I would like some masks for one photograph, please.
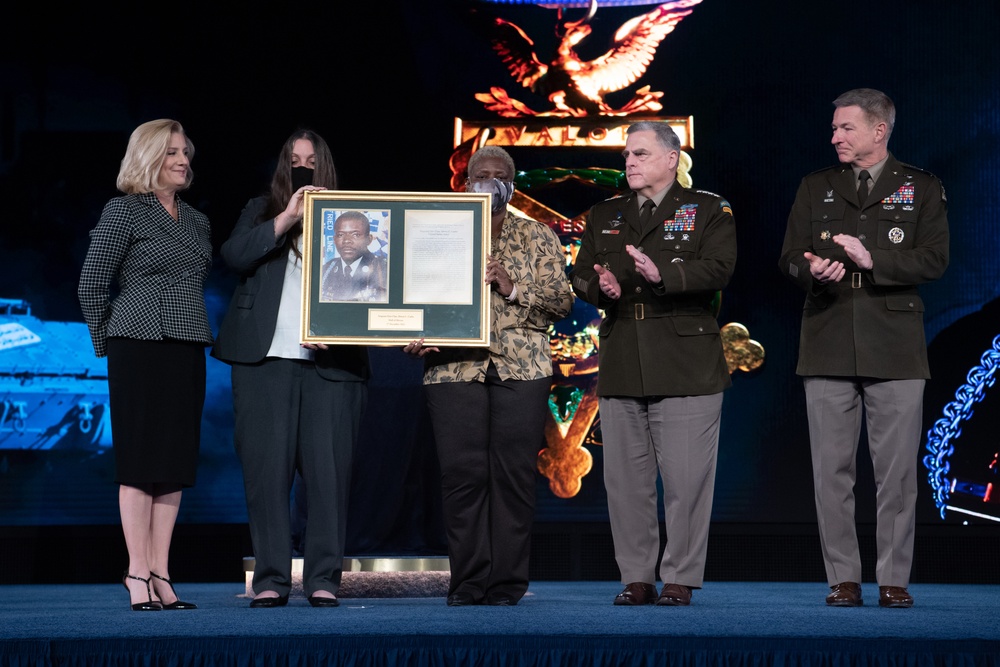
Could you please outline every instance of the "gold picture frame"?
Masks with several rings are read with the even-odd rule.
[[[490,239],[490,194],[445,192],[307,191],[304,198],[301,342],[308,343],[401,346],[422,337],[427,346],[488,347],[490,326],[490,289],[484,278]],[[363,225],[368,220],[367,236]]]

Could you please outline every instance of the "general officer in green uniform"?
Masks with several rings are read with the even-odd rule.
[[[886,148],[895,122],[895,105],[882,91],[856,88],[835,99],[832,140],[841,164],[807,175],[801,182],[789,217],[779,267],[806,294],[802,317],[797,374],[804,378],[818,524],[828,583],[832,589],[825,602],[833,606],[862,606],[862,570],[854,517],[857,450],[863,417],[876,481],[877,553],[876,574],[882,607],[912,607],[913,599],[907,590],[912,565],[918,457],[924,385],[929,376],[923,320],[924,307],[917,286],[940,278],[949,263],[949,236],[944,188],[933,174],[898,161]]]
[[[613,600],[616,605],[689,605],[692,589],[702,587],[713,497],[723,391],[731,384],[714,307],[715,296],[732,278],[737,254],[735,225],[729,204],[716,194],[684,188],[676,179],[680,150],[679,138],[666,123],[642,121],[629,126],[624,153],[626,174],[632,193],[596,204],[588,213],[587,224],[572,274],[573,291],[582,299],[605,311],[599,333],[599,406],[604,449],[604,472],[616,557],[625,589]],[[664,585],[658,596],[655,587],[659,541],[656,475],[662,477],[667,543],[659,563],[659,576]]]

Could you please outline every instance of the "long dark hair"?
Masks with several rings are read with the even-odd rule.
[[[274,218],[285,209],[294,192],[291,178],[293,146],[298,139],[305,139],[312,143],[315,153],[315,165],[313,175],[313,184],[326,189],[333,190],[337,188],[337,175],[331,152],[327,143],[321,136],[309,129],[300,129],[293,133],[285,142],[279,154],[278,162],[272,179],[268,195],[268,203],[258,224]],[[296,241],[303,231],[300,223],[286,234],[286,245],[291,245],[298,255]]]

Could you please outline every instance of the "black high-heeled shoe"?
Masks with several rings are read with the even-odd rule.
[[[197,609],[197,606],[193,603],[186,602],[182,601],[178,598],[175,602],[168,604],[163,604],[161,601],[161,605],[164,610],[182,610]],[[171,580],[161,576],[151,571],[150,576],[165,582],[169,585],[175,597],[177,597],[176,591],[175,591]]]
[[[130,592],[126,579],[131,579],[140,581],[146,584],[149,601],[141,602],[131,604],[132,611],[159,611],[163,609],[161,602],[152,600],[152,593],[149,579],[131,575],[125,570],[122,580],[123,586]]]

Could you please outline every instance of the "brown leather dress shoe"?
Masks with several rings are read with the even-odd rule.
[[[674,583],[669,584],[665,584],[655,604],[661,606],[686,606],[690,605],[692,592],[690,587]]]
[[[614,600],[614,605],[621,606],[639,606],[653,603],[657,595],[655,587],[651,584],[640,582],[634,582],[628,584],[622,592],[618,594]]]
[[[879,586],[879,606],[893,608],[908,608],[913,606],[913,599],[906,589],[907,588],[892,586]]]
[[[845,607],[857,607],[863,605],[862,594],[860,584],[853,582],[843,582],[831,587],[831,593],[826,596],[826,604],[830,606]]]

